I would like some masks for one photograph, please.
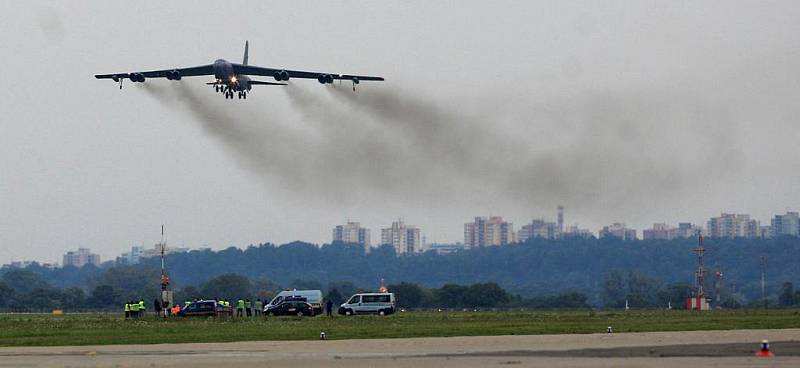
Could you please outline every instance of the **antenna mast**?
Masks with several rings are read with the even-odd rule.
[[[168,290],[170,282],[170,278],[167,274],[165,263],[165,250],[166,246],[165,235],[165,231],[164,224],[162,224],[161,229],[161,241],[160,245],[161,261],[161,276],[160,280],[161,292],[161,299],[162,308],[166,311],[167,306],[172,304],[173,300],[172,292]],[[166,312],[164,314],[166,318]]]
[[[698,296],[704,296],[704,291],[703,289],[705,272],[704,261],[704,256],[703,239],[702,234],[699,238],[699,246],[692,251],[698,255],[698,269],[696,273],[696,279]]]

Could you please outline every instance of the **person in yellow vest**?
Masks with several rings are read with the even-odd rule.
[[[134,319],[138,317],[138,303],[135,303],[131,301],[130,303],[129,301],[130,306],[131,318],[135,318]]]
[[[145,304],[143,299],[139,299],[141,300],[138,302],[139,313],[140,311],[140,317],[144,317],[146,315],[146,311]]]
[[[251,299],[245,299],[245,305],[246,315],[247,317],[251,317],[252,315],[252,304],[250,300]]]
[[[238,299],[236,307],[237,307],[237,317],[243,317],[244,310],[245,306],[245,301],[242,299]]]
[[[130,318],[130,304],[126,302],[124,305],[125,320]]]

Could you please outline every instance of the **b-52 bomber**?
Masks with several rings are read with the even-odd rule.
[[[315,79],[322,84],[330,84],[337,80],[346,80],[352,82],[353,88],[362,81],[384,81],[383,77],[314,72],[252,66],[248,64],[248,53],[249,43],[246,41],[243,60],[242,64],[232,63],[223,59],[218,59],[211,64],[192,67],[139,72],[104,74],[94,75],[98,79],[111,79],[119,84],[121,90],[123,80],[127,78],[132,82],[144,82],[148,78],[164,78],[175,81],[180,81],[183,77],[206,76],[214,76],[215,80],[205,84],[213,86],[216,92],[223,93],[226,99],[233,99],[236,94],[239,99],[246,99],[249,92],[254,85],[274,85],[285,86],[287,81],[291,78]],[[273,77],[276,82],[252,80],[249,76],[262,76]]]

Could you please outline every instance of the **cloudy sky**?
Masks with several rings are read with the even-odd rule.
[[[503,215],[518,226],[533,217],[554,218],[557,204],[566,206],[566,222],[595,230],[610,222],[623,222],[640,229],[655,222],[702,221],[722,211],[750,213],[765,223],[773,213],[800,209],[800,102],[800,9],[794,1],[735,2],[731,1],[569,1],[235,2],[222,7],[220,2],[89,2],[9,2],[0,16],[1,57],[5,79],[0,92],[0,262],[31,259],[60,262],[64,250],[90,246],[107,260],[134,245],[158,242],[162,222],[172,245],[223,247],[265,242],[329,241],[331,227],[348,219],[364,223],[378,239],[379,229],[398,217],[421,227],[429,242],[463,241],[463,223],[478,215]],[[207,64],[220,57],[240,63],[244,41],[249,39],[251,65],[385,76],[386,83],[361,84],[355,95],[347,86],[321,86],[315,81],[292,80],[289,87],[256,87],[246,101],[227,101],[203,84],[208,78],[186,78],[180,82],[148,80],[145,85],[127,83],[121,92],[113,82],[95,80],[91,75]]]

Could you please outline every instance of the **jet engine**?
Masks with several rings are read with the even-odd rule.
[[[333,83],[334,79],[333,75],[329,74],[320,74],[317,79],[319,83],[324,84],[329,83]]]
[[[166,74],[166,78],[169,80],[181,80],[182,76],[181,77],[180,71],[176,70],[171,70],[173,71],[168,71]]]
[[[276,81],[288,81],[290,77],[288,72],[284,70],[280,70],[282,71],[275,72],[273,76]]]
[[[145,78],[143,74],[141,73],[130,73],[130,77],[129,77],[132,82],[144,82],[145,80]]]

